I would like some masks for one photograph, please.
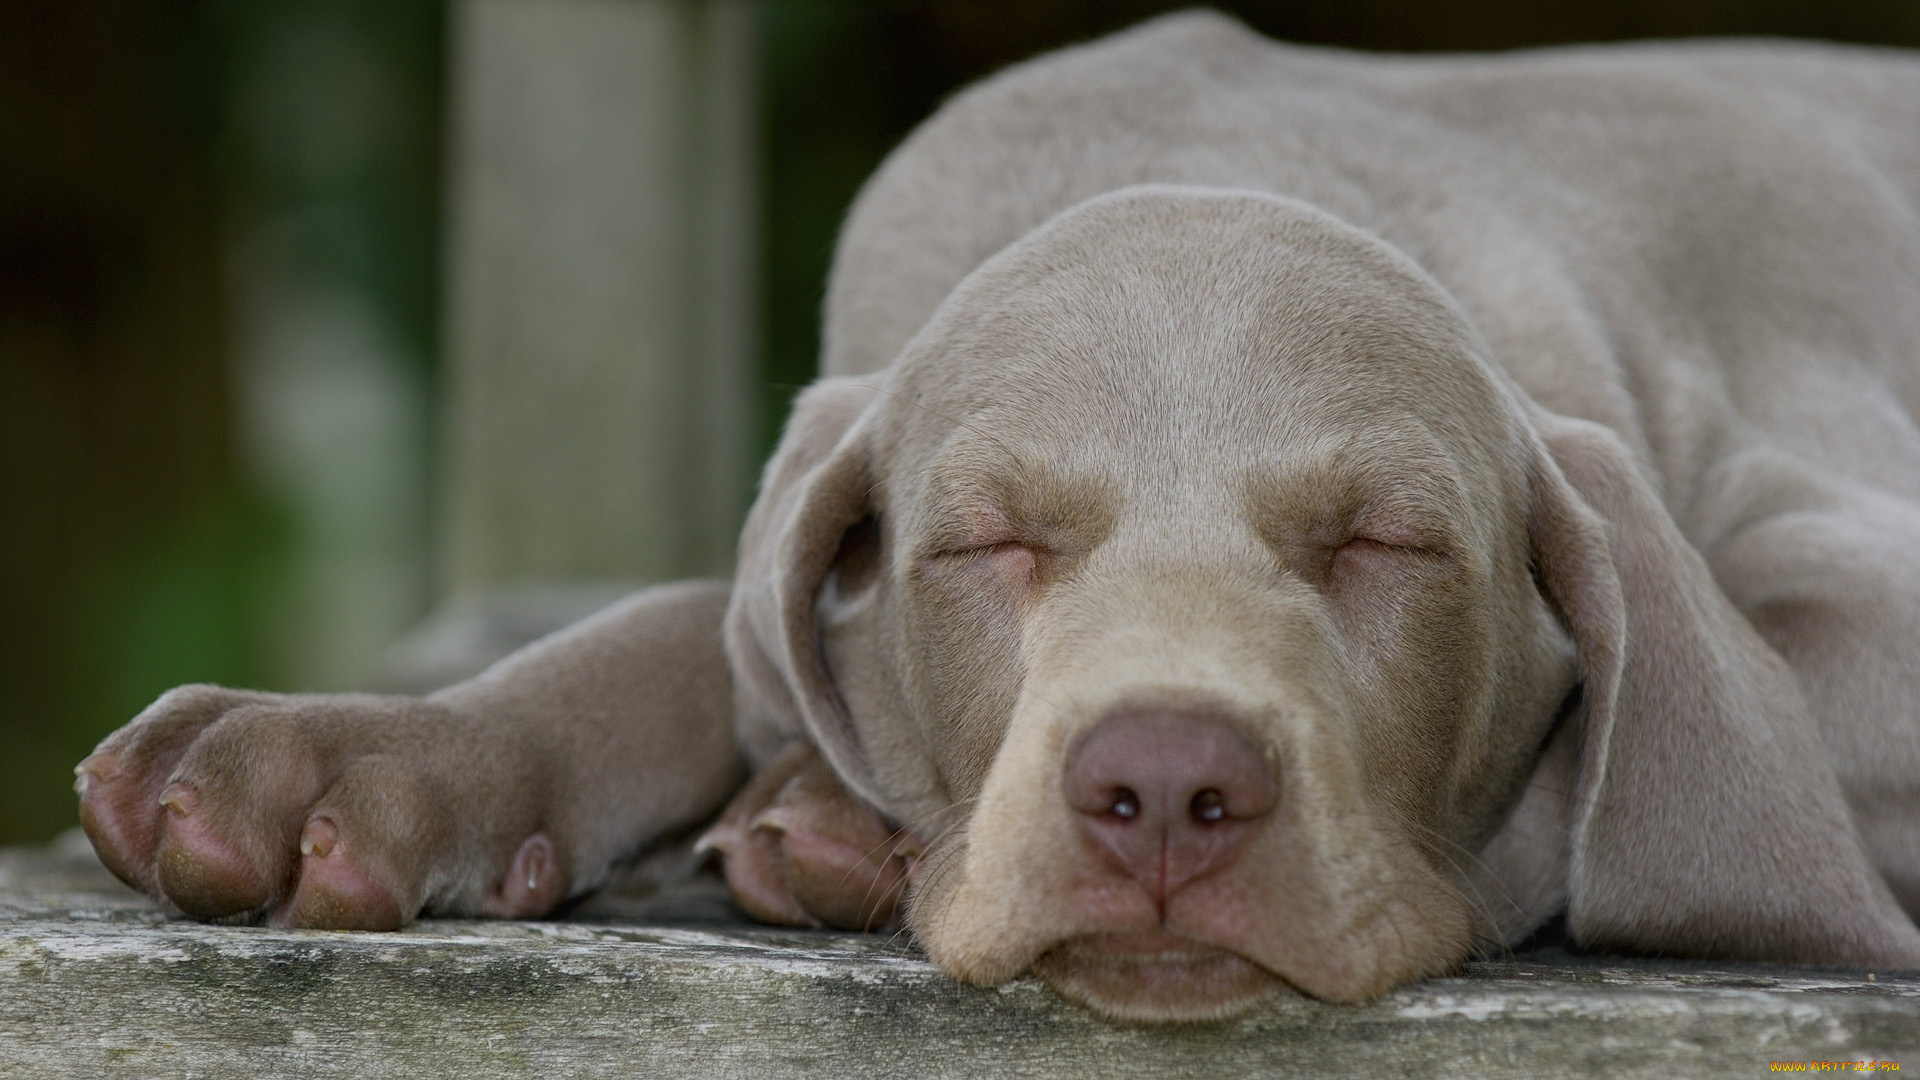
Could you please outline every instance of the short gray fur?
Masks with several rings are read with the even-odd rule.
[[[1461,976],[1415,984],[1361,1007],[1279,998],[1228,1024],[1165,1028],[1116,1027],[1064,1002],[1031,978],[992,991],[964,987],[938,972],[906,942],[875,936],[780,931],[712,920],[725,906],[686,904],[644,923],[620,917],[649,910],[612,903],[563,923],[424,921],[399,934],[331,933],[170,922],[147,901],[116,885],[72,839],[50,850],[0,851],[0,1077],[281,1077],[562,1076],[845,1077],[1282,1075],[1397,1077],[1758,1076],[1775,1060],[1920,1062],[1920,977],[1576,957],[1550,952],[1469,964]]]

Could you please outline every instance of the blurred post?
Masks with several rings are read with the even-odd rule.
[[[530,584],[657,580],[729,573],[750,479],[752,381],[757,340],[755,25],[751,0],[458,0],[453,22],[447,326],[449,409],[445,416],[439,550],[442,595],[462,598]]]

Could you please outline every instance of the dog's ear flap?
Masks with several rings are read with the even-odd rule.
[[[808,738],[849,789],[870,802],[879,801],[852,719],[825,665],[816,611],[822,583],[837,562],[871,562],[878,530],[871,525],[874,478],[866,421],[871,404],[882,395],[871,376],[863,379],[829,378],[815,383],[798,398],[779,445],[763,476],[761,490],[742,532],[736,581],[726,624],[726,643],[735,678],[736,727],[744,751],[757,769],[795,739]]]
[[[1583,731],[1573,802],[1567,926],[1576,942],[1596,949],[1832,964],[1920,967],[1920,937],[1866,858],[1811,716],[1787,666],[1725,597],[1617,436],[1599,425],[1536,413],[1539,443],[1530,480],[1532,550],[1540,585],[1568,623],[1581,653]]]

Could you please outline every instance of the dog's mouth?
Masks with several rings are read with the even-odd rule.
[[[1063,996],[1115,1019],[1151,1022],[1191,1022],[1223,1019],[1247,1008],[1268,995],[1287,988],[1286,981],[1236,953],[1160,930],[1087,934],[1069,940],[1046,952],[1033,965],[1033,971]]]

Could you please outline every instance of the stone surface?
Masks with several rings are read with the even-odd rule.
[[[1316,1075],[1386,1077],[1757,1076],[1774,1061],[1875,1061],[1920,1067],[1920,977],[1575,957],[1553,952],[1469,964],[1460,976],[1409,986],[1367,1006],[1337,1006],[1284,997],[1228,1024],[1159,1029],[1108,1025],[1028,979],[991,991],[954,984],[901,939],[779,931],[723,922],[725,903],[604,902],[560,923],[424,921],[399,934],[359,934],[203,926],[171,920],[113,881],[72,840],[51,850],[0,852],[0,1077],[364,1077],[485,1076],[931,1077]]]

